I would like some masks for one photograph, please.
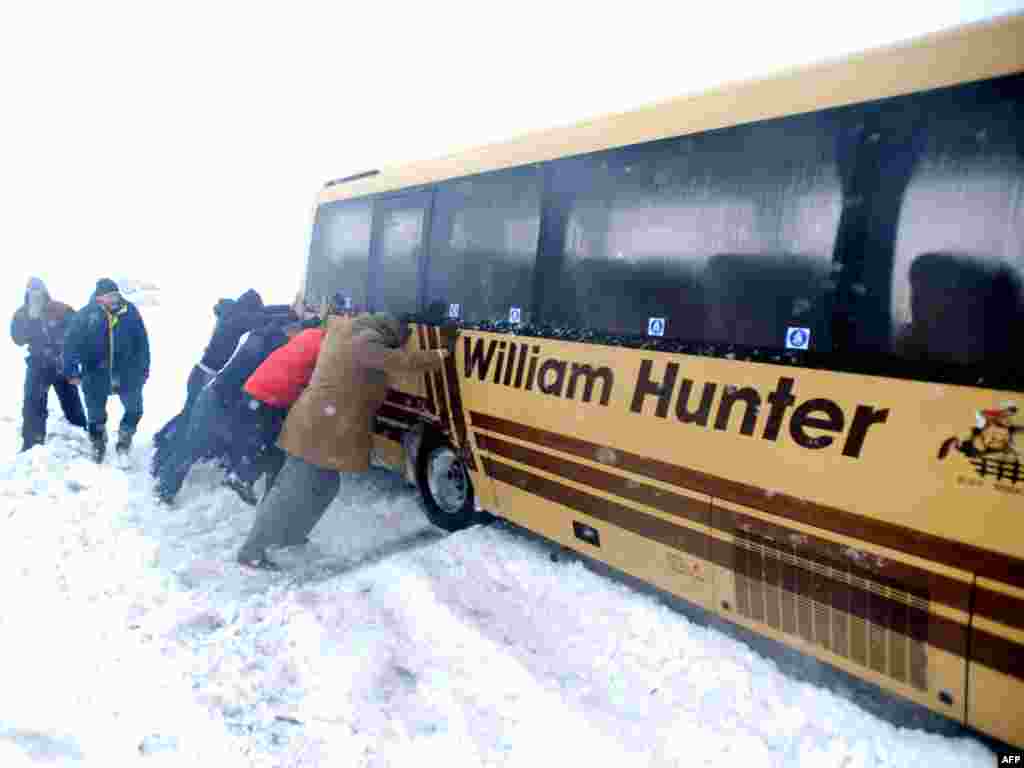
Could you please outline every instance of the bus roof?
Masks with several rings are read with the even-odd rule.
[[[438,158],[372,172],[329,183],[321,191],[318,203],[355,198],[476,174],[608,149],[927,90],[1024,71],[1024,14],[1012,14],[861,52],[835,60],[789,69],[768,77],[728,84],[711,90],[567,126],[532,133],[510,140]]]

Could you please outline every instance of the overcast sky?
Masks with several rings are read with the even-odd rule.
[[[288,301],[299,285],[313,201],[324,180],[618,111],[739,79],[1018,10],[1024,1],[967,0],[733,3],[711,2],[694,11],[689,3],[509,2],[435,3],[337,2],[226,3],[208,2],[19,3],[0,17],[3,113],[0,117],[3,193],[0,233],[7,298],[16,303],[28,274],[40,274],[79,305],[87,296],[78,293],[102,275],[148,278],[167,284],[235,294],[254,286],[270,301]]]

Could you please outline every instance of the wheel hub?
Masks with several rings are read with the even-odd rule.
[[[461,512],[467,501],[469,492],[469,483],[465,468],[460,458],[449,447],[442,447],[435,450],[429,458],[427,476],[430,491],[438,507],[447,514],[456,514]]]

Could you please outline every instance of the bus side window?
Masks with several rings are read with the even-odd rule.
[[[809,328],[814,348],[827,348],[823,315],[823,294],[828,265],[821,261],[792,256],[717,254],[710,259],[704,274],[708,304],[706,337],[709,341],[752,347],[776,348],[783,346],[788,327]]]
[[[1021,287],[1019,276],[1006,266],[978,261],[967,256],[947,253],[926,253],[915,259],[909,270],[910,300],[910,321],[898,331],[894,346],[896,354],[917,362],[967,364],[980,362],[1008,365],[1013,351],[1011,336],[1020,325]]]
[[[533,167],[523,170],[497,172],[442,185],[437,190],[432,221],[430,254],[426,272],[426,305],[428,318],[437,323],[447,318],[453,305],[458,305],[458,319],[471,324],[508,322],[512,307],[519,308],[520,322],[528,322],[532,303],[533,277],[540,218],[540,170]]]
[[[558,262],[559,274],[550,281],[558,290],[544,289],[544,318],[615,334],[646,335],[650,318],[666,319],[665,336],[686,341],[710,340],[732,344],[784,348],[788,326],[810,327],[813,348],[830,349],[828,324],[823,321],[841,202],[836,156],[836,121],[826,117],[801,115],[773,123],[750,125],[601,153],[560,163],[554,193],[564,213],[564,253]]]
[[[1012,337],[1022,320],[1022,277],[1024,273],[1024,139],[1019,128],[1024,120],[1024,76],[1017,75],[927,95],[928,118],[923,149],[900,206],[892,281],[890,315],[892,319],[891,350],[897,356],[925,365],[972,366],[978,378],[1021,369]]]
[[[333,300],[337,292],[350,297],[354,305],[365,305],[367,298],[367,286],[371,231],[372,206],[368,201],[324,203],[317,211],[313,238],[311,237],[305,301],[317,306],[325,299]]]

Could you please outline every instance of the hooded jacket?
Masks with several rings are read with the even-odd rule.
[[[439,350],[403,350],[399,323],[393,316],[385,314],[364,315],[354,318],[333,316],[327,320],[327,332],[309,385],[292,407],[286,420],[278,443],[287,453],[322,468],[348,472],[364,472],[368,470],[375,417],[395,377],[439,368],[444,360]]]
[[[85,379],[103,372],[120,382],[121,389],[127,391],[141,388],[148,378],[150,370],[150,349],[147,331],[141,316],[134,304],[123,299],[117,311],[112,313],[96,301],[95,292],[87,305],[77,312],[66,333],[64,353],[64,375],[69,378],[78,377]]]
[[[55,301],[51,298],[45,285],[36,277],[30,283],[37,282],[47,296],[39,318],[32,318],[29,314],[29,300],[30,290],[26,289],[23,305],[14,313],[10,328],[12,340],[18,346],[28,346],[28,364],[58,366],[61,357],[66,329],[74,314],[74,310],[66,304]]]
[[[199,363],[214,373],[222,369],[234,353],[242,336],[247,333],[261,327],[267,322],[262,299],[255,290],[250,289],[241,295],[236,301],[221,299],[214,308],[214,313],[217,319],[214,331]]]

